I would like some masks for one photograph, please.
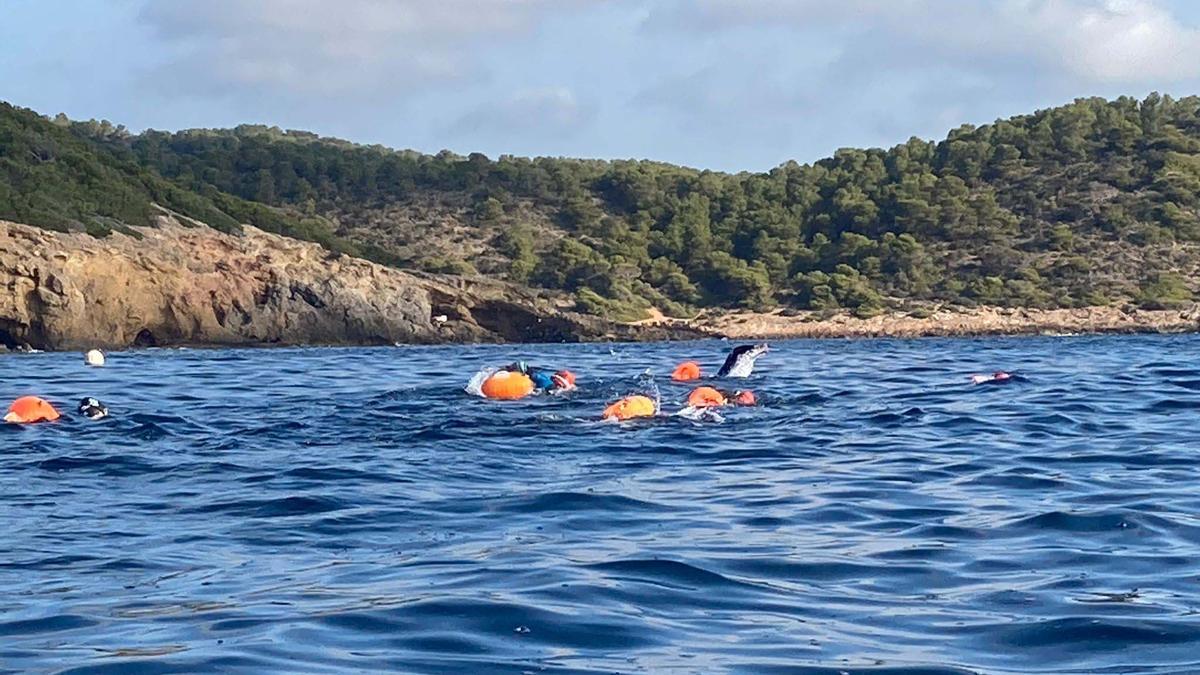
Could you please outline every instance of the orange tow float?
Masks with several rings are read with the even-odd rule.
[[[506,400],[517,400],[528,396],[533,393],[535,386],[531,378],[523,373],[511,371],[499,371],[487,378],[482,384],[480,389],[483,395],[489,399]]]
[[[694,381],[700,379],[702,375],[700,365],[694,361],[688,361],[680,364],[676,367],[672,374],[672,380],[679,382],[683,382]]]
[[[26,396],[17,399],[13,402],[3,420],[8,423],[31,423],[55,421],[61,417],[58,411],[48,402],[36,396]]]
[[[657,414],[657,407],[654,401],[648,397],[641,395],[629,395],[608,406],[602,413],[602,418],[606,420],[611,419],[621,421],[644,417],[651,417]]]
[[[703,386],[695,389],[690,393],[687,399],[687,404],[692,407],[698,408],[717,407],[728,405],[729,401],[727,397],[715,388]]]

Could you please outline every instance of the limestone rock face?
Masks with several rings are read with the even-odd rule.
[[[624,327],[565,311],[537,294],[500,282],[408,273],[328,251],[317,245],[273,235],[248,227],[238,237],[164,217],[159,227],[136,229],[141,238],[116,233],[102,240],[83,234],[63,234],[0,220],[0,345],[10,348],[29,347],[54,350],[185,344],[236,345],[261,344],[373,344],[519,340],[572,341],[636,336]]]

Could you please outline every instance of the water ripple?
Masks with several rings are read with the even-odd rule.
[[[1200,338],[1158,336],[951,340],[800,341],[779,343],[747,382],[764,405],[723,412],[724,422],[671,417],[614,426],[595,420],[606,400],[631,390],[653,388],[673,412],[689,391],[664,377],[683,357],[719,365],[726,343],[237,350],[151,350],[113,355],[105,369],[83,369],[76,354],[4,355],[8,399],[33,390],[64,405],[90,394],[106,402],[115,415],[95,424],[76,419],[27,428],[1,425],[0,478],[0,671],[139,672],[854,673],[893,675],[988,673],[1186,673],[1200,671],[1200,498],[1196,492],[1194,415],[1200,408],[1200,368],[1189,367]],[[570,396],[497,404],[464,395],[461,385],[480,368],[519,359],[573,368],[582,388]],[[973,386],[968,376],[1003,368],[1023,374],[1005,386]]]

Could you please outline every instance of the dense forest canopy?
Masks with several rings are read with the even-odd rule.
[[[226,230],[244,222],[394,265],[491,275],[570,292],[584,310],[631,318],[652,305],[677,316],[704,307],[850,309],[861,315],[938,303],[1070,308],[1132,301],[1147,307],[1172,307],[1190,301],[1200,255],[1200,99],[1153,95],[1141,101],[1089,99],[980,127],[962,126],[937,143],[915,139],[890,149],[846,149],[808,166],[791,162],[765,173],[724,174],[653,162],[435,155],[364,146],[265,126],[132,135],[105,122],[50,121],[14,107],[0,107],[0,216],[50,227],[84,227],[98,235],[127,224],[146,224],[152,202]]]

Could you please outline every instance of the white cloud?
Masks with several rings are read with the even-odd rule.
[[[176,56],[160,71],[160,81],[178,82],[180,87],[237,93],[245,90],[304,95],[371,96],[381,89],[454,82],[486,75],[486,66],[477,56],[476,45],[511,38],[531,30],[548,12],[577,6],[581,0],[268,0],[174,0],[147,3],[140,19],[173,47]]]
[[[570,89],[563,87],[523,89],[503,99],[484,103],[462,116],[450,125],[448,130],[452,135],[470,138],[496,138],[512,134],[554,138],[567,136],[578,131],[593,119],[593,109],[580,103]]]
[[[748,26],[783,25],[814,32],[829,30],[868,36],[875,41],[896,42],[907,50],[924,48],[949,60],[967,62],[976,57],[1028,62],[1098,83],[1138,83],[1148,81],[1181,81],[1200,75],[1200,30],[1182,23],[1160,3],[1153,0],[857,0],[845,0],[836,3],[819,0],[682,0],[658,7],[646,24],[656,29],[672,28],[687,31],[719,31]]]
[[[1109,0],[1096,4],[1060,1],[1017,3],[1017,16],[1050,50],[1047,61],[1057,62],[1081,76],[1100,82],[1136,82],[1148,79],[1178,81],[1200,75],[1200,31],[1182,24],[1161,6],[1148,0]]]

